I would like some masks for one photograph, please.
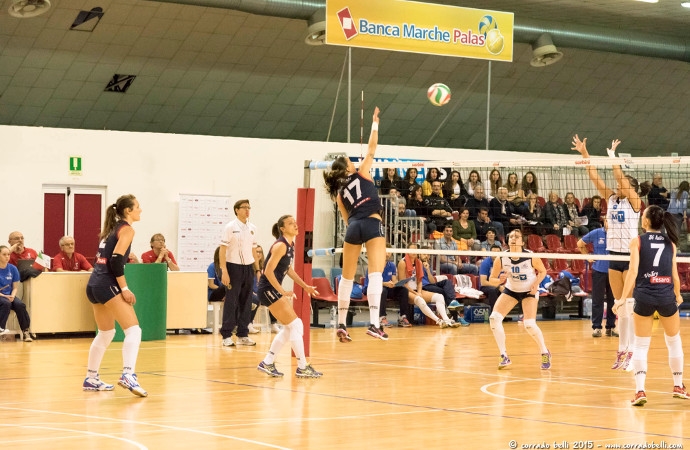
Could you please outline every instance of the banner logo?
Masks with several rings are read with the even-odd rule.
[[[350,12],[349,7],[346,7],[337,12],[337,16],[340,22],[341,27],[345,35],[346,40],[350,40],[358,34],[358,31],[355,25],[355,23]]]

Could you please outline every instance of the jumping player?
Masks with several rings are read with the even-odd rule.
[[[347,226],[343,247],[343,270],[338,292],[338,325],[337,336],[341,342],[348,342],[352,340],[346,328],[346,318],[349,307],[354,278],[362,245],[366,246],[369,271],[369,282],[367,294],[370,311],[370,325],[366,332],[371,336],[385,341],[389,338],[380,324],[379,309],[383,283],[382,272],[386,262],[386,245],[381,214],[382,207],[377,189],[370,175],[370,169],[373,162],[378,140],[379,108],[375,107],[367,154],[361,163],[358,171],[348,157],[341,156],[334,161],[330,170],[324,173],[325,187],[331,198],[336,200],[340,213]]]
[[[541,358],[541,369],[548,370],[551,366],[551,355],[545,344],[542,332],[536,323],[536,317],[538,306],[538,288],[546,274],[546,270],[541,259],[527,255],[523,257],[498,256],[495,260],[489,280],[494,283],[499,283],[501,272],[507,275],[505,287],[495,304],[493,311],[490,316],[490,326],[499,349],[500,355],[499,369],[503,369],[511,364],[506,349],[506,337],[502,322],[504,318],[517,304],[521,302],[524,315],[523,323],[526,331],[533,338],[540,348]],[[521,231],[517,229],[509,233],[508,240],[511,252],[522,252],[524,243]]]

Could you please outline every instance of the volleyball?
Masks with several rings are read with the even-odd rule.
[[[498,28],[496,22],[492,16],[486,15],[480,20],[478,28],[480,34],[484,35],[485,38],[487,34],[490,30]]]
[[[428,88],[427,95],[431,103],[436,106],[442,106],[446,104],[450,101],[451,96],[451,92],[449,88],[444,84],[440,83],[436,83]]]

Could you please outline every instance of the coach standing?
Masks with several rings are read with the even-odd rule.
[[[251,301],[253,282],[256,272],[260,272],[258,265],[256,226],[249,222],[250,208],[249,200],[245,199],[236,202],[234,206],[234,212],[237,218],[225,226],[220,246],[219,263],[221,270],[221,282],[227,287],[223,315],[223,322],[220,331],[223,338],[222,345],[227,347],[238,345],[257,345],[254,341],[248,337],[248,326],[251,320]],[[232,335],[236,326],[237,342],[233,341]]]

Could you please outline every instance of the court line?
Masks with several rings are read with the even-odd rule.
[[[38,429],[42,430],[59,431],[75,433],[107,438],[125,442],[130,444],[142,450],[148,450],[148,447],[135,441],[128,439],[119,437],[109,434],[63,428],[51,427],[34,425],[12,424],[0,424],[1,427],[21,428]],[[30,442],[36,441],[37,439],[29,439],[25,440],[19,440],[3,441],[3,444],[13,443]],[[55,437],[47,437],[44,439],[39,439],[40,440],[50,439],[52,441],[56,439]],[[73,439],[78,436],[72,437],[63,437],[58,439]]]

